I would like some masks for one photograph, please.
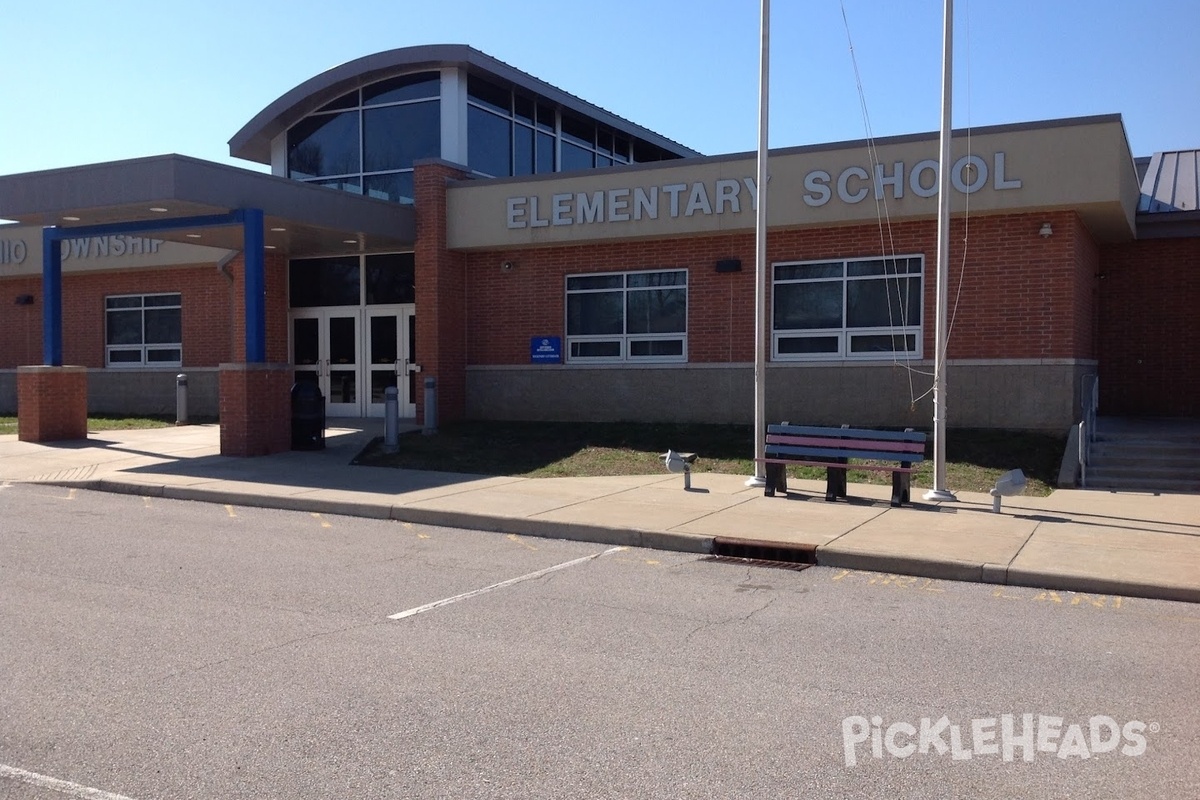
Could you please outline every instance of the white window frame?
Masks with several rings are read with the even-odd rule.
[[[175,368],[182,366],[182,342],[168,343],[145,343],[145,311],[150,310],[177,310],[180,316],[180,339],[182,339],[182,294],[177,292],[105,295],[105,364],[107,368],[136,369]],[[128,312],[139,311],[142,321],[141,344],[108,345],[109,313],[114,312]],[[179,350],[179,359],[149,361],[150,351]],[[169,305],[145,305],[148,297],[177,297],[179,302]],[[109,308],[109,300],[137,298],[141,304],[136,307],[130,306]],[[113,361],[112,356],[116,352],[128,353],[133,352],[139,353],[139,361]]]
[[[771,264],[772,292],[771,325],[772,333],[772,361],[849,361],[916,360],[923,358],[923,345],[925,262],[923,254],[870,256],[775,262]],[[872,327],[851,327],[846,324],[848,295],[847,287],[850,282],[876,280],[895,280],[899,275],[849,276],[849,267],[854,263],[882,260],[893,261],[916,259],[920,267],[919,273],[903,273],[904,278],[916,278],[919,283],[918,297],[920,321],[917,325],[903,325]],[[832,328],[777,329],[774,308],[777,286],[801,283],[839,283],[842,288],[841,326]],[[873,335],[914,336],[914,350],[852,352],[851,343],[855,337]],[[776,267],[838,263],[842,265],[842,277],[828,277],[776,280]],[[780,353],[780,340],[837,337],[837,351],[828,353]]]
[[[686,363],[688,359],[687,333],[689,308],[688,291],[689,276],[686,268],[661,269],[614,272],[596,272],[567,275],[564,279],[565,300],[564,304],[565,362],[577,364],[634,363]],[[632,292],[661,290],[663,289],[683,289],[685,300],[684,330],[680,332],[656,333],[628,333],[628,295]],[[622,296],[622,333],[586,335],[570,335],[569,330],[570,296],[574,294],[590,294],[620,292]],[[654,341],[677,341],[681,343],[680,355],[632,355],[631,344]],[[683,283],[664,286],[630,287],[627,282],[631,275],[678,273],[683,275]],[[614,342],[619,343],[619,354],[614,356],[577,356],[572,354],[573,343]],[[592,289],[568,289],[571,279],[578,278],[601,277],[610,278],[621,275],[623,286]]]

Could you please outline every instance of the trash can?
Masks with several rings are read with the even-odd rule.
[[[325,399],[318,385],[309,381],[302,381],[294,384],[291,390],[291,445],[293,450],[318,450],[325,448]]]

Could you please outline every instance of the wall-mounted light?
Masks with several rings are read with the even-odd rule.
[[[512,270],[515,266],[514,262],[507,260],[502,262],[500,266],[501,270],[507,272]]]
[[[15,297],[15,304],[23,306],[26,305],[32,305],[34,302],[34,296],[31,294],[20,294]]]
[[[1052,227],[1049,222],[1044,222],[1039,231],[1039,235],[1044,238],[1050,237],[1053,233]]]

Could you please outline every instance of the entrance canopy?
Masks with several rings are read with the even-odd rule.
[[[415,217],[412,207],[179,155],[166,155],[45,171],[0,176],[0,217],[28,224],[65,229],[115,223],[163,222],[180,218],[229,214],[239,209],[258,208],[264,212],[264,246],[268,252],[293,256],[311,256],[412,249],[415,238]],[[155,238],[236,250],[242,249],[242,225],[155,230]]]

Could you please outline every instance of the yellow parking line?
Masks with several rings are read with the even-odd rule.
[[[236,518],[237,516],[232,505],[226,504],[224,507],[227,513],[230,518]]]
[[[529,549],[534,551],[538,550],[538,548],[524,541],[517,534],[508,534],[507,538],[511,541]]]
[[[332,524],[324,520],[319,513],[315,512],[311,512],[311,515],[320,522],[322,528],[331,528]]]

